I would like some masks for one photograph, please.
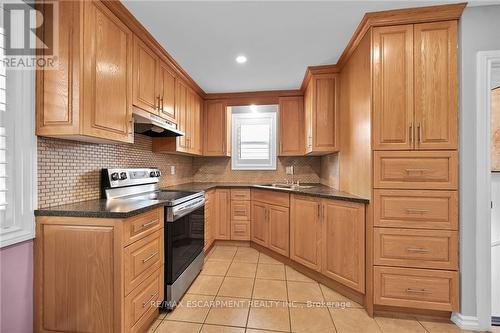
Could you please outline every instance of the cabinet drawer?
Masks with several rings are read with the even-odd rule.
[[[374,304],[446,311],[457,311],[459,306],[458,281],[458,272],[454,271],[447,271],[416,269],[385,267],[374,266]]]
[[[149,319],[153,313],[158,311],[158,307],[156,302],[162,301],[164,296],[163,281],[163,266],[162,266],[144,281],[125,298],[125,323],[127,332],[134,332],[145,331],[144,327],[148,325]]]
[[[435,151],[431,152],[417,151],[374,151],[374,188],[429,189],[457,189],[458,175],[458,167],[457,152],[453,151]]]
[[[443,269],[454,270],[458,269],[458,235],[456,231],[436,230],[422,230],[379,228],[374,228],[374,261],[376,265],[399,266],[405,267],[426,268]]]
[[[125,290],[125,294],[129,293],[147,277],[160,267],[163,263],[164,248],[163,243],[163,229],[157,231],[153,234],[146,237],[132,244],[125,248],[124,259]]]
[[[374,190],[374,225],[386,227],[419,228],[428,229],[445,229],[458,230],[458,195],[456,191],[436,191],[414,190]]]
[[[248,221],[231,221],[231,240],[250,240],[250,222]]]
[[[231,201],[231,220],[240,221],[249,221],[250,219],[250,201]]]
[[[289,193],[285,193],[276,191],[268,190],[252,189],[252,200],[258,201],[269,204],[274,205],[289,207],[290,203],[289,204],[290,198]]]
[[[123,228],[124,232],[124,246],[128,245],[144,237],[153,233],[159,229],[163,227],[164,208],[158,208],[125,220]]]
[[[231,189],[231,200],[251,200],[251,193],[250,189]]]

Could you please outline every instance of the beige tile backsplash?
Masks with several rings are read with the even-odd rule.
[[[152,138],[136,134],[134,144],[97,144],[55,139],[38,137],[38,206],[42,208],[66,203],[70,203],[99,198],[100,194],[100,172],[101,168],[116,167],[159,167],[163,174],[161,186],[166,186],[189,182],[193,180],[192,162],[193,158],[184,156],[169,154],[157,154],[152,152]],[[172,165],[176,165],[176,175],[170,175],[170,169]]]
[[[259,183],[282,182],[287,178],[285,167],[291,165],[295,165],[295,172],[294,179],[304,183],[321,183],[338,188],[338,154],[329,155],[322,157],[278,157],[277,170],[269,171],[231,171],[231,158],[201,157],[194,158],[180,155],[152,153],[152,138],[136,134],[134,144],[97,144],[38,137],[38,206],[42,208],[62,204],[100,198],[100,169],[111,167],[159,167],[163,174],[160,187],[190,182],[228,182]],[[170,175],[170,166],[176,166],[176,175]]]

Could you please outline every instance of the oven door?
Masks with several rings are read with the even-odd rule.
[[[203,250],[204,246],[204,202],[190,212],[165,223],[165,257],[166,283],[169,285],[173,284],[184,271]]]

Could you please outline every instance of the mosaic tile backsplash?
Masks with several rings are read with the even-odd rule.
[[[136,135],[134,144],[97,144],[38,137],[38,207],[43,208],[66,203],[70,203],[100,198],[100,172],[101,168],[118,167],[130,168],[135,167],[159,167],[163,175],[160,186],[168,186],[192,181],[192,162],[193,158],[179,155],[152,153],[152,139],[146,136]],[[176,175],[170,175],[170,166],[176,166]]]
[[[160,185],[162,187],[190,182],[224,182],[265,183],[282,182],[292,177],[286,175],[285,166],[295,165],[295,172],[294,179],[304,183],[321,183],[338,188],[338,155],[334,154],[321,157],[278,157],[277,170],[269,171],[231,171],[231,158],[213,157],[198,157],[194,158],[175,154],[158,154],[152,152],[152,139],[146,136],[136,135],[134,144],[98,144],[38,137],[38,203],[39,209],[67,203],[71,203],[100,198],[100,169],[111,167],[159,167],[163,175]],[[176,175],[170,175],[170,166],[176,166]]]

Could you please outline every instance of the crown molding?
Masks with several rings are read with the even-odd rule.
[[[272,104],[277,104],[280,97],[291,97],[302,96],[303,94],[301,90],[272,90],[268,91],[239,92],[229,93],[210,93],[206,94],[205,99],[209,101],[212,100],[225,100],[228,106],[244,105],[253,104],[259,105]]]
[[[121,21],[131,29],[133,33],[156,52],[161,58],[165,62],[175,71],[177,76],[181,78],[187,85],[197,93],[200,97],[205,98],[206,93],[174,59],[152,35],[119,0],[102,0],[103,4],[107,6]]]

